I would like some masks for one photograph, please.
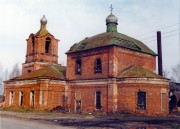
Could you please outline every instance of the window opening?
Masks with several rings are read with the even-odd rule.
[[[32,71],[30,70],[26,71],[29,73]]]
[[[13,103],[14,96],[14,92],[12,91],[10,91],[10,96],[9,105],[12,105]]]
[[[95,62],[95,70],[94,68],[95,72],[95,73],[99,73],[102,72],[102,66],[101,59],[96,59]]]
[[[81,74],[81,69],[82,63],[81,59],[77,59],[79,60],[76,60],[76,74]]]
[[[32,53],[36,52],[35,51],[35,46],[34,37],[32,37]]]
[[[46,38],[45,51],[45,53],[49,53],[50,51],[50,42],[51,42],[50,38]]]
[[[138,104],[137,107],[138,105],[138,110],[146,110],[146,92],[138,92]]]
[[[96,93],[96,109],[101,109],[101,92],[99,91],[97,92]]]
[[[23,104],[23,94],[25,93],[21,92],[20,93],[20,106],[24,105]]]
[[[31,96],[30,101],[31,102],[30,105],[33,106],[34,106],[34,102],[35,96],[34,95],[34,91],[31,91],[31,95],[29,96]]]

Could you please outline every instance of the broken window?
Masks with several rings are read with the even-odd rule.
[[[137,104],[138,110],[146,110],[146,92],[140,92],[142,91],[138,92],[138,106]]]
[[[96,59],[95,62],[95,66],[94,71],[95,73],[99,73],[102,72],[102,66],[101,59]]]
[[[79,60],[76,60],[76,72],[75,70],[76,74],[81,74],[81,69],[82,63],[81,59],[77,59]]]
[[[25,93],[21,92],[20,93],[19,97],[20,99],[20,106],[24,105],[23,104],[23,94]]]
[[[96,93],[96,109],[101,109],[101,93],[102,92],[98,91]]]
[[[31,91],[30,96],[30,105],[33,106],[34,106],[35,102],[35,98],[34,91]]]
[[[50,47],[51,39],[50,38],[46,38],[45,49],[45,53],[50,53]]]
[[[10,91],[10,92],[9,105],[12,105],[13,103],[14,96],[14,92],[12,91]]]

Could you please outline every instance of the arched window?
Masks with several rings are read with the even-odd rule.
[[[46,38],[45,49],[45,53],[50,53],[50,47],[51,39],[50,38]]]
[[[96,94],[96,109],[101,109],[102,108],[101,103],[101,91],[97,91]]]
[[[81,74],[81,71],[82,63],[81,59],[77,59],[76,62],[76,66],[75,73],[77,74]]]
[[[35,47],[34,36],[32,38],[32,53],[36,52],[35,51]]]
[[[94,72],[97,73],[101,73],[102,71],[102,64],[101,59],[96,59],[94,63],[95,63],[94,66]]]
[[[138,98],[137,102],[137,106],[138,110],[146,110],[146,92],[139,91],[137,94],[137,100]]]

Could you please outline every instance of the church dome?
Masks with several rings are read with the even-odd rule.
[[[106,24],[110,23],[114,23],[117,24],[118,20],[118,18],[114,15],[111,13],[106,19]]]
[[[44,14],[40,21],[42,24],[46,24],[47,22],[47,18],[46,20],[45,16]]]

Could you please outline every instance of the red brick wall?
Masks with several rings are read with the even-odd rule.
[[[5,102],[5,107],[20,107],[19,103],[19,98],[20,92],[23,92],[23,104],[21,107],[28,108],[45,109],[52,109],[58,106],[63,106],[62,103],[62,97],[64,93],[64,84],[52,84],[41,81],[36,84],[25,84],[27,82],[23,82],[25,83],[20,85],[5,85],[5,91],[6,95]],[[31,107],[30,102],[30,92],[33,91],[34,91],[35,97],[35,103],[34,107]],[[13,103],[12,105],[9,105],[10,90],[14,92]],[[42,92],[42,104],[40,104],[40,88]]]
[[[67,79],[71,80],[80,79],[84,79],[107,78],[108,76],[108,54],[107,49],[96,49],[98,50],[89,51],[81,53],[76,53],[68,54],[67,56],[67,60],[66,75]],[[100,58],[102,62],[102,73],[94,73],[94,65],[95,59],[97,59]],[[75,72],[76,60],[78,59],[81,58],[82,62],[82,71],[80,75],[79,74],[75,74]]]
[[[42,62],[46,62],[51,64],[52,63],[56,63],[57,65],[58,61],[58,40],[54,38],[54,36],[50,34],[45,35],[47,36],[41,37],[36,37],[32,34],[31,34],[27,40],[27,49],[26,60],[24,65],[26,65],[28,63]],[[50,46],[49,49],[50,49],[49,53],[46,53],[45,51],[45,47],[46,39],[48,36],[51,40]],[[33,68],[37,66],[34,66],[27,68],[23,66],[22,69],[23,74],[27,73],[27,70],[30,70],[33,71],[37,69]],[[33,53],[32,37],[34,36],[34,51]],[[36,63],[35,65],[37,65]]]
[[[168,114],[169,110],[168,103],[169,102],[168,95],[169,92],[168,87],[167,85],[149,84],[129,84],[125,83],[123,84],[119,84],[118,87],[118,111],[123,112],[137,113],[148,114]],[[146,110],[138,110],[137,105],[137,92],[140,92],[138,91],[146,92]],[[162,108],[161,104],[162,102],[161,97],[162,89],[166,89],[166,107],[167,105],[166,109],[168,110],[162,112],[161,109]]]
[[[111,62],[113,62],[114,66],[113,69],[114,67],[114,76],[115,76],[119,73],[121,72],[126,68],[133,65],[137,65],[149,70],[153,72],[155,72],[156,68],[156,57],[154,56],[143,53],[138,52],[129,50],[128,49],[124,49],[119,47],[113,47],[113,49],[111,49],[111,52],[112,54],[110,58]]]
[[[67,54],[67,69],[66,73],[67,79],[71,80],[80,79],[88,79],[103,78],[107,78],[109,73],[109,77],[115,77],[126,68],[133,65],[138,65],[147,69],[151,71],[155,72],[156,68],[155,56],[153,56],[146,54],[134,51],[132,51],[118,47],[111,47],[107,48],[102,48],[94,50],[91,50],[83,52]],[[100,58],[102,61],[102,73],[94,73],[94,62],[96,58]],[[76,59],[78,59],[81,58],[82,62],[82,71],[81,75],[75,74]]]
[[[95,85],[97,86],[93,85],[77,85],[75,86],[71,86],[71,96],[68,98],[71,98],[69,103],[69,108],[71,112],[75,112],[75,101],[77,100],[81,100],[81,112],[87,113],[91,113],[98,112],[105,113],[106,111],[107,95],[107,85]],[[102,108],[101,110],[97,110],[96,107],[95,101],[96,97],[96,93],[97,91],[101,91],[101,102]],[[76,95],[74,94],[80,94],[79,97]]]
[[[13,91],[14,92],[13,103],[11,106],[14,107],[18,107],[19,105],[19,96],[20,92],[23,92],[24,93],[24,97],[22,98],[24,98],[23,107],[30,107],[30,93],[31,91],[35,91],[35,96],[37,96],[38,96],[38,92],[37,92],[39,89],[39,85],[35,84],[26,84],[19,86],[21,85],[17,86],[19,85],[15,85],[11,84],[13,85],[5,85],[5,91],[6,95],[4,96],[6,96],[5,101],[5,107],[9,107],[9,103],[10,91]],[[38,107],[39,99],[36,97],[35,98],[35,107]]]

